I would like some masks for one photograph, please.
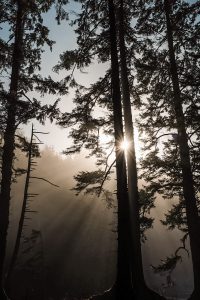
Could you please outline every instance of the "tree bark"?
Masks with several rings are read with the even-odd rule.
[[[183,107],[181,97],[177,67],[174,48],[173,36],[173,32],[171,22],[170,14],[171,10],[169,0],[164,0],[164,6],[166,18],[167,28],[167,34],[169,53],[170,65],[170,69],[174,95],[173,102],[177,125],[178,135],[178,142],[180,153],[180,158],[182,171],[183,185],[183,191],[186,207],[186,213],[187,217],[188,229],[190,240],[190,244],[192,257],[194,278],[194,291],[191,299],[200,299],[200,233],[199,235],[200,226],[198,213],[197,202],[195,194],[194,184],[191,165],[189,148],[184,115],[183,112]]]
[[[3,285],[4,275],[4,264],[6,252],[6,248],[7,232],[9,224],[9,213],[10,195],[12,176],[12,166],[14,154],[14,141],[16,126],[16,121],[17,93],[18,89],[20,68],[22,57],[23,33],[23,28],[24,24],[23,19],[23,8],[21,2],[17,0],[17,12],[15,34],[15,38],[12,61],[11,81],[10,86],[8,103],[7,122],[6,129],[4,135],[4,141],[2,161],[2,178],[1,182],[0,205],[0,265],[0,281]]]
[[[113,0],[108,0],[110,31],[111,66],[112,94],[114,125],[116,161],[117,187],[118,213],[118,248],[117,271],[116,287],[117,289],[117,299],[125,299],[123,298],[131,289],[131,281],[130,258],[130,237],[129,204],[127,186],[126,165],[124,152],[121,149],[121,144],[124,139],[122,117],[122,112],[121,97],[119,75],[119,68],[117,48],[116,31],[116,27],[114,5]]]

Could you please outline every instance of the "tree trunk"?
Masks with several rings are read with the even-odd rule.
[[[164,7],[166,16],[167,30],[167,34],[169,53],[170,65],[170,69],[172,81],[173,86],[174,98],[173,104],[176,118],[178,134],[178,141],[180,153],[180,158],[182,171],[183,185],[183,191],[186,207],[186,213],[187,217],[188,229],[190,240],[190,244],[192,257],[194,278],[194,291],[191,299],[200,299],[200,233],[199,235],[200,226],[198,213],[197,202],[195,195],[194,185],[192,172],[188,142],[182,104],[177,67],[174,48],[173,38],[173,34],[170,17],[170,3],[166,0],[164,2]]]
[[[118,12],[119,20],[119,40],[121,80],[122,91],[123,105],[124,116],[125,130],[125,137],[129,144],[127,151],[127,164],[128,184],[129,206],[130,221],[131,237],[130,246],[131,244],[131,266],[133,285],[133,292],[137,299],[151,299],[158,298],[162,299],[163,298],[148,289],[145,283],[143,269],[141,248],[140,231],[139,208],[138,180],[137,175],[136,157],[135,152],[134,135],[131,106],[130,93],[127,64],[127,58],[125,42],[124,25],[124,7],[123,0],[120,0],[120,4]]]
[[[131,106],[129,86],[127,65],[126,56],[126,49],[124,37],[124,28],[123,5],[123,0],[120,1],[119,16],[119,40],[120,60],[121,80],[123,109],[124,113],[125,135],[126,139],[129,144],[126,155],[127,159],[128,188],[129,202],[131,229],[132,236],[131,247],[132,272],[133,276],[133,285],[139,288],[139,286],[144,284],[144,280],[142,262],[140,238],[139,210],[137,173],[136,162],[133,125],[132,118]]]
[[[25,214],[27,210],[28,192],[30,178],[31,168],[32,145],[33,141],[33,124],[32,126],[31,138],[30,142],[28,156],[28,162],[26,178],[24,190],[24,196],[22,205],[22,209],[18,227],[17,235],[14,249],[13,253],[9,267],[6,280],[6,284],[5,285],[7,294],[10,296],[11,282],[11,278],[13,273],[14,267],[15,267],[19,251],[21,238],[22,236],[23,228],[24,226]]]
[[[7,232],[9,224],[9,213],[10,195],[12,175],[12,165],[14,153],[14,141],[16,125],[15,124],[17,101],[17,94],[18,88],[20,67],[22,58],[23,31],[23,9],[20,1],[17,1],[18,5],[16,22],[15,37],[14,48],[13,52],[12,65],[11,79],[9,95],[8,104],[8,110],[6,130],[5,129],[4,140],[3,152],[2,161],[2,179],[1,183],[0,206],[0,266],[0,281],[3,285],[4,273],[4,264],[6,252],[6,248]]]
[[[121,97],[119,75],[119,69],[117,48],[116,35],[116,27],[114,7],[113,0],[108,0],[110,31],[111,67],[112,93],[113,109],[115,142],[116,162],[117,186],[118,214],[118,249],[117,272],[116,289],[117,287],[117,299],[128,299],[125,295],[130,292],[131,286],[130,257],[130,248],[129,243],[130,243],[129,208],[129,204],[127,186],[126,165],[124,152],[121,149],[121,144],[124,139],[123,130]]]

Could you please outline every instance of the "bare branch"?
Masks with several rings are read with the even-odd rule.
[[[27,95],[22,91],[21,92],[21,93],[32,105],[33,103]]]
[[[98,196],[99,198],[102,191],[103,186],[106,180],[108,175],[109,175],[111,169],[115,163],[116,161],[116,159],[115,159],[110,166],[105,174],[104,178],[103,178],[99,191]]]
[[[33,132],[35,137],[35,133],[44,134],[49,134],[49,132],[43,132],[35,131]]]
[[[60,187],[59,186],[53,183],[46,179],[41,177],[31,176],[30,177],[30,178],[42,180],[56,187]]]

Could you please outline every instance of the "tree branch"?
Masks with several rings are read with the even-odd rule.
[[[53,183],[46,179],[41,177],[31,176],[30,178],[42,180],[56,187],[60,187],[59,186]]]
[[[108,175],[109,175],[111,169],[116,161],[116,159],[115,159],[110,166],[105,174],[105,175],[102,181],[98,195],[99,198],[100,196],[100,195],[102,191],[103,186],[106,180]]]

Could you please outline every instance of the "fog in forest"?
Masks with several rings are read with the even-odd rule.
[[[21,299],[30,285],[41,294],[40,288],[47,294],[56,297],[62,296],[66,293],[76,296],[88,296],[102,292],[113,284],[115,278],[117,246],[116,233],[116,207],[108,208],[105,199],[101,199],[94,196],[81,194],[77,197],[72,190],[75,183],[73,176],[79,171],[94,167],[93,160],[85,158],[82,154],[75,157],[63,157],[56,153],[50,148],[45,148],[41,153],[41,158],[37,159],[37,169],[31,174],[45,178],[58,185],[59,189],[43,181],[35,179],[31,180],[29,192],[38,194],[31,203],[31,209],[38,213],[30,213],[25,216],[31,218],[25,221],[26,226],[24,230],[20,254],[13,278],[15,295],[19,295],[17,299]],[[154,274],[150,265],[158,265],[160,260],[173,253],[179,244],[179,233],[175,231],[168,231],[159,221],[173,202],[165,200],[158,197],[156,208],[152,210],[152,214],[155,219],[153,230],[148,230],[146,234],[148,240],[142,245],[143,251],[143,261],[146,280],[149,286],[163,295],[185,297],[192,292],[192,275],[190,261],[187,254],[183,252],[183,260],[172,273],[172,283],[167,282],[167,274]],[[12,191],[11,212],[8,246],[7,265],[14,244],[22,200],[25,176],[20,176],[14,185]],[[29,241],[28,246],[24,242],[24,238],[30,237],[32,229],[41,232],[34,244]],[[26,168],[27,158],[21,154],[17,163]],[[26,269],[28,259],[34,260],[29,273]],[[114,190],[112,181],[109,189]],[[34,286],[34,277],[38,278]],[[31,250],[26,252],[30,246]],[[19,283],[23,280],[24,284]],[[41,272],[38,276],[39,269]],[[32,299],[30,295],[28,299]]]

